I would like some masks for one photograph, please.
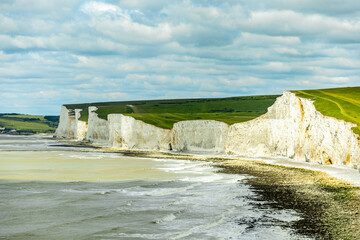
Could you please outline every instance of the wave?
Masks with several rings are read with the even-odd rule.
[[[219,217],[214,221],[196,226],[191,228],[187,230],[176,234],[170,237],[169,239],[178,239],[190,236],[190,235],[199,231],[204,230],[211,228],[213,228],[220,224],[225,220],[227,216],[233,212],[237,208],[233,207],[223,213],[219,215]]]
[[[160,219],[152,221],[154,222],[152,223],[160,224],[158,223],[170,222],[176,219],[176,216],[172,213],[169,214]]]
[[[181,179],[180,180],[180,181],[193,182],[198,182],[207,183],[217,181],[222,179],[223,177],[219,175],[211,175],[207,176],[202,176],[192,177],[188,177]]]

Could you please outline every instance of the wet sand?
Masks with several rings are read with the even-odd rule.
[[[257,192],[260,197],[254,199],[259,208],[272,207],[280,209],[293,209],[301,214],[302,219],[293,222],[291,226],[297,233],[318,239],[359,239],[360,233],[360,187],[340,179],[330,176],[325,172],[293,167],[271,164],[261,161],[227,157],[226,158],[189,154],[175,154],[168,152],[128,151],[119,151],[126,156],[198,160],[216,162],[220,172],[235,174],[245,174],[250,177],[245,181]]]

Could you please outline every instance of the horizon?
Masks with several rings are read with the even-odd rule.
[[[26,0],[0,2],[0,81],[1,113],[17,113],[33,115],[59,115],[62,104],[176,99],[216,98],[263,95],[278,95],[287,90],[305,90],[359,86],[360,40],[360,3],[350,0],[334,1],[321,0],[314,2],[310,1],[282,0],[250,2],[207,0],[178,0],[174,1],[158,0],[149,1],[143,0],[68,0],[64,1]]]

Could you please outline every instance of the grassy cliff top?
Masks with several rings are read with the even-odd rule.
[[[360,135],[360,87],[349,87],[345,88],[322,89],[314,90],[292,91],[294,93],[299,97],[306,98],[313,100],[315,105],[316,109],[324,115],[333,117],[350,122],[357,124],[357,127],[354,127],[353,130],[356,134]]]
[[[0,127],[4,127],[7,130],[11,130],[13,129],[19,132],[26,133],[50,133],[54,132],[58,124],[59,118],[58,116],[41,116],[33,115],[11,114],[0,114]]]
[[[127,115],[162,128],[172,128],[173,124],[179,121],[205,119],[222,121],[229,124],[251,120],[265,113],[270,106],[274,103],[278,95],[269,95],[265,96],[247,96],[241,97],[219,98],[189,99],[150,100],[138,101],[108,102],[77,104],[69,104],[65,105],[69,110],[82,109],[80,120],[87,121],[88,117],[88,112],[87,107],[94,106],[98,107],[97,113],[100,118],[107,119],[107,115],[113,113],[119,113]]]
[[[221,121],[230,124],[247,121],[255,118],[265,113],[270,106],[274,103],[278,95],[267,95],[263,96],[250,96],[223,98],[183,99],[159,100],[128,101],[116,102],[107,102],[76,104],[69,104],[65,105],[69,110],[79,109],[83,109],[80,120],[87,121],[88,117],[88,106],[94,106],[98,107],[97,113],[100,118],[107,119],[107,115],[113,113],[119,113],[127,115],[162,128],[172,128],[173,124],[179,121],[204,119]],[[297,96],[313,100],[316,109],[324,115],[333,117],[357,124],[357,127],[353,127],[354,132],[360,135],[360,87],[350,87],[348,88],[342,88],[311,90],[293,91]]]

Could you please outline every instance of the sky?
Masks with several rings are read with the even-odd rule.
[[[271,94],[280,94],[285,90],[360,86],[360,1],[356,0],[173,0],[51,0],[0,0],[0,112],[11,112],[46,115],[59,115],[61,105],[71,103],[152,99],[220,97]]]

